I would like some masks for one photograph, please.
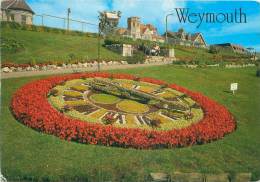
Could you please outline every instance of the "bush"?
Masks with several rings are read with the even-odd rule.
[[[209,51],[209,53],[216,54],[220,53],[218,52],[220,51],[218,47],[214,46],[210,46]]]
[[[135,64],[142,63],[140,64],[144,63],[145,56],[143,52],[137,51],[139,52],[135,53],[132,57],[127,57],[126,61],[127,61],[128,64]]]
[[[0,40],[1,43],[1,47],[2,51],[15,52],[16,52],[20,51],[24,49],[24,45],[20,42],[16,41],[18,40],[12,39],[1,37]]]

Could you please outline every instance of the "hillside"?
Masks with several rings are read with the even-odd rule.
[[[4,27],[1,28],[2,56],[2,63],[8,62],[21,63],[29,63],[33,61],[37,63],[48,62],[62,62],[67,61],[86,60],[90,60],[97,59],[97,38],[93,37],[82,36],[61,34],[57,33],[45,32],[38,32],[22,30],[18,30]],[[118,60],[123,58],[121,56],[102,47],[101,48],[101,58],[109,60]]]
[[[234,62],[239,63],[246,62],[250,61],[248,55],[238,54],[235,53],[229,50],[222,49],[217,53],[216,54],[210,53],[208,49],[198,48],[189,47],[179,46],[175,46],[175,53],[177,58],[182,61],[191,61],[197,63],[203,64],[204,63],[208,64],[212,63],[223,62]]]
[[[96,36],[86,35],[69,35],[65,33],[61,33],[61,30],[56,30],[56,32],[50,31],[34,31],[24,30],[21,28],[11,28],[5,25],[1,27],[1,41],[2,63],[12,62],[15,63],[40,63],[49,62],[54,63],[69,62],[73,63],[79,61],[84,62],[90,60],[97,59],[97,52],[98,42]],[[228,51],[221,51],[217,54],[208,53],[210,50],[191,47],[178,46],[174,46],[176,56],[178,60],[188,62],[192,61],[193,63],[200,64],[209,64],[221,61],[243,62],[248,61],[248,57],[244,56]],[[122,56],[103,47],[101,47],[101,59],[106,60],[120,60],[124,59]]]

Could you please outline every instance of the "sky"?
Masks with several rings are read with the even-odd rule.
[[[208,45],[209,44],[225,43],[228,42],[242,45],[245,47],[252,47],[260,52],[260,2],[254,1],[198,1],[186,1],[164,0],[27,0],[28,3],[37,15],[45,14],[63,17],[67,17],[67,8],[71,8],[71,18],[88,22],[98,24],[98,11],[111,11],[113,10],[122,12],[122,16],[120,20],[119,27],[127,27],[127,18],[131,16],[137,16],[141,18],[141,22],[145,24],[150,23],[157,27],[159,35],[165,33],[165,16],[170,13],[174,13],[168,18],[168,31],[176,31],[180,28],[184,28],[186,32],[193,33],[199,32],[202,33]],[[189,13],[215,13],[216,15],[220,13],[234,13],[235,9],[239,10],[241,7],[246,16],[247,23],[209,23],[203,22],[198,28],[196,24],[179,22],[175,8],[189,8]],[[45,25],[50,26],[63,28],[66,27],[64,20],[47,17],[43,20]],[[69,25],[74,29],[92,32],[97,32],[97,27],[92,25],[82,25],[79,23],[73,22]],[[36,24],[41,24],[41,17],[35,15],[34,22]]]

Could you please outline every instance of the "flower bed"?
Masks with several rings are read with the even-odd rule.
[[[144,113],[149,111],[149,107],[147,105],[139,103],[135,101],[129,100],[125,100],[117,104],[117,108],[118,108],[123,111],[133,113]]]
[[[52,77],[32,82],[20,88],[13,96],[11,103],[11,109],[16,119],[27,126],[44,133],[54,135],[62,139],[70,141],[75,141],[80,143],[93,144],[97,144],[109,146],[130,147],[141,149],[154,148],[160,148],[164,147],[169,148],[190,146],[196,144],[202,144],[223,138],[227,134],[235,130],[236,126],[234,118],[225,107],[199,93],[190,91],[185,88],[174,84],[170,84],[169,87],[188,95],[200,105],[204,111],[204,117],[201,121],[182,129],[175,129],[167,131],[148,130],[136,128],[119,128],[109,125],[105,125],[97,123],[86,122],[68,117],[51,106],[47,99],[49,91],[56,85],[72,79],[98,77],[109,78],[113,77],[119,79],[127,79],[134,80],[135,76],[124,74],[92,73],[84,73],[82,74],[74,74],[63,76]],[[141,78],[141,81],[162,85],[167,83],[162,81],[149,78]]]
[[[111,95],[103,94],[95,94],[90,97],[94,102],[104,104],[111,104],[116,103],[121,99],[119,99],[116,97]]]

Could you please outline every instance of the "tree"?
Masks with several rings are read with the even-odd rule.
[[[121,17],[121,12],[119,11],[115,12],[117,11],[108,12],[104,11],[103,12],[99,12],[99,31],[103,34],[107,36],[108,35],[114,34],[115,31],[118,25],[120,17]],[[112,18],[108,16],[113,16],[113,18]]]

